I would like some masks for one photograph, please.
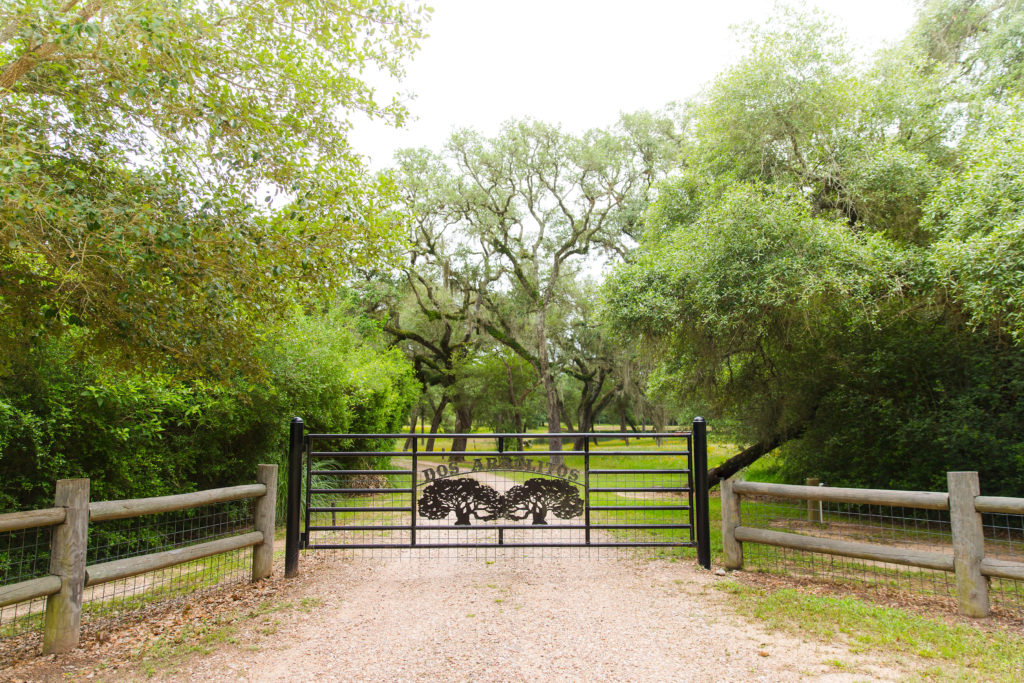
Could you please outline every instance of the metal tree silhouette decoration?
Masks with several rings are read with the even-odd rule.
[[[418,510],[420,515],[429,519],[442,519],[452,512],[456,514],[456,525],[470,525],[470,516],[485,521],[493,520],[502,516],[503,508],[502,496],[498,491],[471,478],[438,480],[427,486],[418,502]]]
[[[584,509],[584,503],[574,485],[566,481],[552,479],[534,478],[511,488],[504,496],[505,511],[504,516],[511,520],[523,520],[529,515],[533,516],[532,524],[537,525],[547,524],[545,517],[549,511],[561,519],[569,519],[581,515]]]

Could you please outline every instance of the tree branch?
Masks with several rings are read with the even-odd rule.
[[[48,59],[57,51],[58,45],[55,41],[47,41],[30,49],[5,67],[0,75],[0,91],[10,92],[17,81],[32,69],[40,62]],[[79,14],[77,23],[86,23],[99,9],[102,3],[98,0],[91,0]],[[71,0],[61,9],[67,11],[74,7],[78,0]],[[4,29],[5,35],[11,31],[16,30],[12,25]]]
[[[745,449],[719,465],[708,470],[708,486],[712,487],[735,474],[743,468],[753,463],[779,446],[802,435],[810,422],[802,422],[757,443]]]

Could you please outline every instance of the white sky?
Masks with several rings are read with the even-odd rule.
[[[400,130],[373,123],[358,123],[349,138],[358,152],[370,156],[373,168],[387,167],[396,148],[424,146],[439,150],[453,129],[470,126],[488,135],[496,134],[503,120],[526,117],[559,123],[573,132],[613,124],[621,112],[659,108],[671,101],[686,100],[743,53],[730,26],[750,21],[761,22],[773,11],[771,0],[514,0],[427,0],[436,9],[426,31],[430,34],[411,63],[400,89],[416,97],[407,105],[415,118]],[[819,0],[814,4],[835,17],[864,56],[903,35],[914,21],[914,0]]]

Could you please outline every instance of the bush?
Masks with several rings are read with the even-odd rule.
[[[946,471],[978,470],[983,494],[1024,496],[1024,445],[1020,437],[1024,424],[1024,352],[1011,346],[993,354],[993,345],[982,333],[964,334],[941,325],[908,323],[878,333],[861,348],[848,348],[847,364],[858,369],[823,397],[814,422],[801,440],[783,446],[781,475],[788,481],[801,484],[806,476],[815,476],[830,485],[917,490],[946,490]]]
[[[419,391],[410,364],[395,350],[386,350],[377,332],[338,313],[319,316],[297,316],[288,327],[265,344],[262,352],[266,375],[257,379],[240,376],[217,383],[180,379],[171,372],[120,369],[107,359],[86,355],[73,335],[41,343],[27,361],[0,379],[0,511],[52,505],[54,481],[59,478],[90,477],[92,500],[155,496],[254,481],[256,462],[282,463],[285,459],[288,422],[295,414],[303,417],[311,430],[389,432],[401,428]]]

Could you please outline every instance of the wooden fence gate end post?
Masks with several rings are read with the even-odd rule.
[[[981,493],[977,472],[947,472],[955,576],[960,614],[973,617],[987,617],[990,613],[988,581],[981,571],[981,566],[984,555],[984,535],[981,514],[976,511],[975,498]]]
[[[255,530],[263,533],[263,542],[253,547],[252,568],[252,580],[256,581],[270,576],[272,572],[274,545],[277,482],[278,466],[274,464],[259,464],[257,472],[257,482],[266,486],[266,494],[256,499],[255,510]]]
[[[48,597],[46,603],[43,646],[43,654],[68,652],[79,645],[83,591],[85,579],[86,558],[89,517],[89,478],[59,480],[56,485],[55,506],[67,509],[64,523],[53,528],[51,539],[50,573],[62,579],[60,591]]]
[[[743,563],[743,543],[736,538],[735,529],[741,524],[740,509],[740,495],[734,491],[732,477],[722,481],[720,485],[722,520],[722,529],[723,547],[725,559],[724,564],[727,569],[742,569]]]

